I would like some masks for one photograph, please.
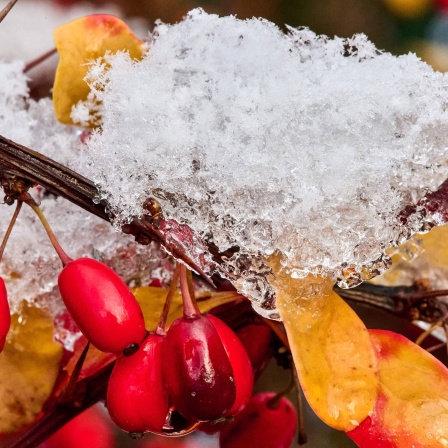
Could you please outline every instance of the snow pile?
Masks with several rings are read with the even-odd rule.
[[[220,18],[195,9],[180,23],[173,25],[159,24],[151,38],[149,54],[140,62],[131,61],[125,53],[107,57],[111,69],[94,62],[88,76],[96,100],[101,104],[102,126],[88,143],[87,175],[99,185],[102,197],[109,201],[117,217],[117,227],[141,212],[144,199],[153,196],[160,201],[166,217],[188,224],[203,241],[223,252],[231,248],[236,253],[223,264],[224,274],[244,276],[252,270],[255,275],[237,284],[240,289],[262,301],[271,293],[256,280],[256,263],[278,250],[283,255],[285,265],[296,277],[311,272],[332,275],[343,287],[381,272],[390,261],[383,254],[386,247],[401,242],[404,232],[397,218],[398,212],[446,179],[448,142],[447,79],[411,54],[399,57],[378,51],[362,34],[349,39],[329,39],[305,29],[291,29],[285,34],[272,23],[257,19],[242,21],[232,17]],[[87,103],[74,108],[73,117],[85,117]],[[350,272],[354,279],[348,281],[345,272]]]

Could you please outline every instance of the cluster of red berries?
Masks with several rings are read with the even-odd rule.
[[[289,446],[296,428],[296,413],[290,402],[273,394],[260,394],[251,398],[253,383],[253,368],[259,367],[263,361],[260,351],[255,350],[247,327],[240,332],[254,358],[250,359],[240,339],[222,320],[213,315],[201,315],[186,286],[182,291],[184,302],[184,316],[175,320],[167,331],[146,332],[141,308],[126,285],[114,271],[98,261],[83,258],[67,263],[59,277],[60,292],[69,312],[85,336],[100,350],[117,354],[117,359],[108,384],[107,407],[112,420],[122,429],[131,433],[149,432],[166,435],[184,434],[197,427],[206,431],[221,431],[221,447],[245,446],[247,439],[263,436],[263,446],[270,447]],[[264,347],[263,338],[269,337],[270,329],[261,326],[261,331],[253,332]],[[205,425],[199,422],[221,422],[234,418],[234,423]],[[282,427],[280,433],[265,428]],[[279,438],[285,440],[279,446]]]
[[[68,310],[80,329],[95,347],[103,351],[117,354],[117,360],[108,385],[107,406],[112,419],[120,428],[132,433],[140,433],[148,431],[161,434],[178,430],[172,422],[172,413],[179,413],[192,427],[199,422],[212,421],[236,415],[248,402],[251,396],[253,383],[253,374],[250,361],[241,342],[232,330],[218,318],[211,315],[203,316],[193,307],[180,318],[173,322],[166,334],[148,333],[145,328],[144,318],[139,305],[127,286],[115,272],[102,263],[91,259],[82,258],[67,263],[60,274],[58,282],[61,295]]]

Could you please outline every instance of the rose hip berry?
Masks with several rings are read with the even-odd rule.
[[[171,402],[176,409],[187,419],[199,421],[211,421],[237,412],[249,399],[253,383],[253,376],[250,362],[240,342],[232,330],[216,317],[196,315],[189,318],[183,317],[174,321],[167,333],[164,343],[164,378]]]
[[[5,344],[6,338],[10,328],[11,322],[10,310],[7,295],[4,279],[0,277],[0,353],[3,349]]]
[[[58,282],[61,295],[64,302],[73,319],[84,334],[96,348],[105,352],[119,354],[129,347],[137,348],[146,335],[144,319],[140,306],[123,280],[110,268],[101,262],[87,258],[80,258],[66,264],[59,276]]]
[[[220,436],[220,448],[246,448],[250,446],[268,448],[290,448],[297,426],[297,417],[295,409],[291,402],[284,397],[277,397],[275,393],[271,392],[265,392],[253,396],[244,410],[236,416],[234,421],[222,429]]]
[[[97,407],[91,407],[77,416],[65,425],[43,443],[39,448],[84,448],[88,447],[103,448],[110,448],[114,446],[114,436],[112,426],[104,413]]]
[[[156,433],[161,433],[169,412],[168,396],[162,379],[162,365],[164,354],[162,350],[163,337],[152,333],[146,338],[137,352],[130,357],[119,356],[113,370],[109,381],[107,393],[107,407],[112,420],[122,429],[129,432],[138,433],[149,431]]]

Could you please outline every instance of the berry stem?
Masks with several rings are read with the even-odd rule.
[[[180,270],[180,281],[183,304],[184,318],[191,319],[197,317],[201,315],[200,311],[196,302],[194,291],[192,291],[191,271],[189,271],[185,265],[181,263]],[[190,274],[190,280],[187,278]]]
[[[57,52],[57,48],[54,48],[50,50],[31,61],[26,64],[23,71],[26,73],[35,67],[40,64],[53,55]]]
[[[267,402],[267,406],[271,409],[277,409],[279,404],[280,399],[288,394],[295,386],[295,381],[293,372],[291,370],[290,380],[287,387],[283,390],[279,392]]]
[[[88,352],[90,346],[90,342],[87,343],[75,365],[74,369],[70,377],[69,381],[67,385],[61,394],[60,401],[61,403],[65,402],[70,403],[74,401],[77,383]]]
[[[177,263],[171,282],[170,286],[161,315],[159,320],[158,325],[154,333],[163,337],[166,333],[166,324],[171,303],[173,297],[177,289],[178,281],[179,283],[180,270],[181,266],[180,263]]]
[[[64,267],[73,260],[68,256],[62,248],[49,224],[44,215],[37,204],[34,200],[28,193],[24,193],[22,200],[31,207],[38,217],[46,231],[49,238],[52,244]]]
[[[22,206],[22,201],[17,201],[17,203],[16,208],[9,224],[0,247],[0,260],[1,260],[8,240],[14,225],[16,221]]]
[[[305,430],[304,417],[303,400],[302,395],[302,390],[298,376],[297,371],[294,365],[292,365],[292,374],[297,395],[297,402],[298,436],[298,442],[299,446],[305,445],[307,442],[307,435]]]

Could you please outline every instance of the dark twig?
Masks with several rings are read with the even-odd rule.
[[[439,297],[448,295],[448,290],[430,291],[422,291],[418,285],[410,286],[399,286],[391,287],[364,283],[353,289],[342,289],[336,286],[334,289],[340,296],[346,300],[377,308],[412,321],[419,320],[432,324],[436,322],[448,313],[448,304],[438,299]]]

